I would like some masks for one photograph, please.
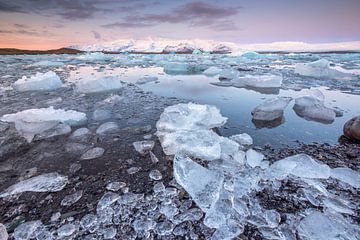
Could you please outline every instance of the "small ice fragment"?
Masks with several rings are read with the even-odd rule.
[[[144,77],[141,77],[143,78],[138,79],[136,83],[141,85],[144,84],[151,82],[154,82],[158,80],[158,77],[155,77],[148,76]]]
[[[297,155],[291,156],[278,161],[274,163],[268,168],[268,172],[271,177],[278,179],[284,179],[290,174],[303,178],[326,179],[330,177],[330,167],[325,164],[319,163],[314,160],[309,156],[305,154],[299,154]]]
[[[104,149],[99,147],[94,147],[96,148],[93,148],[89,150],[83,154],[82,153],[81,159],[84,160],[88,160],[98,158],[100,157],[104,154],[105,150]]]
[[[52,71],[48,71],[50,72],[42,73],[36,73],[36,75],[29,78],[25,76],[18,80],[13,84],[13,88],[17,91],[23,92],[26,91],[45,91],[54,90],[61,87],[62,85],[62,81],[61,81],[59,76],[54,72]]]
[[[44,226],[41,221],[37,220],[38,221],[31,221],[23,223],[17,227],[16,228],[14,231],[13,236],[15,240],[27,240],[34,239],[38,234],[40,230],[40,229],[44,228]]]
[[[79,191],[78,191],[70,195],[65,196],[61,202],[61,206],[70,206],[77,202],[78,201],[79,201],[83,194],[83,191],[81,190]]]
[[[104,239],[114,239],[116,235],[117,231],[116,228],[112,227],[110,227],[105,229],[104,230],[103,235]]]
[[[102,124],[101,124],[96,131],[97,134],[102,135],[111,133],[116,132],[119,128],[118,124],[117,124],[114,122],[107,122]]]
[[[159,161],[159,160],[155,154],[151,151],[148,153],[150,153],[150,157],[152,162],[154,163],[158,163]]]
[[[246,163],[253,168],[259,166],[260,166],[261,162],[264,158],[264,156],[263,154],[252,149],[249,149],[246,153]]]
[[[355,188],[360,188],[360,174],[356,171],[353,170],[349,168],[345,168],[338,167],[340,168],[335,168],[331,170],[331,177],[337,179],[350,185]]]
[[[123,86],[121,82],[117,77],[111,76],[105,76],[103,77],[87,79],[83,79],[80,81],[76,83],[76,89],[78,92],[85,93],[93,93],[109,91],[118,90],[122,88]]]
[[[93,113],[92,119],[96,121],[102,121],[108,119],[112,118],[111,117],[111,111],[102,109],[96,109]]]
[[[268,100],[258,106],[252,111],[253,119],[263,121],[272,121],[279,118],[282,118],[283,116],[284,111],[287,106],[292,99],[291,97],[277,97]]]
[[[157,181],[162,179],[162,175],[160,171],[156,169],[154,170],[152,170],[149,175],[150,178]]]
[[[101,198],[98,203],[97,207],[97,211],[101,211],[110,206],[118,200],[120,196],[118,194],[111,192],[106,192]]]
[[[136,151],[140,153],[141,154],[145,155],[146,154],[154,148],[155,142],[151,140],[146,140],[148,141],[138,141],[133,143],[133,145]]]
[[[232,79],[231,82],[236,86],[246,86],[260,88],[278,88],[282,86],[282,83],[283,79],[281,75],[263,74],[265,75],[245,75],[245,76]]]
[[[253,140],[251,136],[246,133],[242,133],[244,134],[239,134],[233,135],[229,137],[230,139],[240,144],[241,145],[249,146],[253,144]]]
[[[76,230],[76,228],[74,224],[69,223],[69,224],[62,225],[57,231],[58,236],[61,238],[71,236]]]
[[[177,182],[179,184],[186,190],[200,208],[205,211],[219,198],[220,191],[223,181],[223,175],[215,171],[212,171],[205,168],[191,160],[190,158],[179,155],[175,155],[174,160],[174,175]]]
[[[142,169],[139,167],[132,167],[127,170],[128,174],[130,174],[131,175],[136,173],[140,171]]]
[[[76,130],[71,134],[70,138],[75,139],[80,139],[90,134],[90,130],[84,127],[85,128],[80,128]]]
[[[6,197],[11,195],[18,194],[24,192],[56,192],[60,191],[66,186],[68,182],[68,178],[59,174],[55,172],[53,173],[47,173],[21,181],[11,186],[4,191],[0,194],[0,198]]]
[[[217,67],[213,66],[209,68],[204,71],[203,74],[207,76],[214,76],[219,75],[222,71],[223,70]]]
[[[107,183],[106,189],[110,191],[116,192],[120,190],[120,189],[125,187],[126,185],[126,183],[122,182],[112,182],[108,184]]]

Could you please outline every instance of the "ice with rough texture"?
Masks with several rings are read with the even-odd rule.
[[[324,105],[324,95],[318,90],[312,90],[310,94],[306,96],[295,99],[295,104],[293,108],[296,113],[300,116],[305,118],[306,119],[322,122],[326,123],[330,123],[334,121],[336,114],[334,110],[329,108]]]
[[[196,163],[189,158],[179,155],[175,155],[174,160],[174,176],[176,180],[191,196],[196,203],[202,210],[206,212],[215,201],[219,198],[220,190],[223,181],[223,177],[220,173],[209,170]]]
[[[65,123],[71,126],[79,125],[87,121],[86,114],[84,113],[71,110],[55,109],[52,107],[48,107],[50,108],[30,109],[26,110],[12,114],[6,114],[1,117],[1,121],[9,122],[13,122],[22,121],[28,123],[38,123],[50,121],[55,121]]]
[[[58,236],[62,238],[65,237],[71,236],[76,230],[76,228],[74,224],[69,223],[69,224],[62,225],[57,231]]]
[[[25,240],[36,239],[41,229],[45,227],[44,226],[41,221],[37,220],[38,221],[32,221],[26,222],[18,226],[14,231],[13,236],[15,240]]]
[[[249,149],[246,153],[246,163],[253,168],[259,166],[260,166],[261,162],[264,158],[264,156],[263,154],[252,149]]]
[[[111,133],[116,132],[119,128],[118,124],[114,122],[106,122],[99,126],[97,130],[96,131],[97,134],[102,135]]]
[[[355,234],[350,232],[348,228],[351,227],[345,225],[321,212],[315,211],[307,216],[302,220],[297,228],[300,238],[306,240],[318,240],[343,239],[354,240],[358,238],[355,236],[360,234]]]
[[[220,68],[213,66],[209,68],[204,71],[203,74],[210,77],[211,76],[215,76],[220,74],[223,70]]]
[[[154,82],[158,80],[158,77],[154,76],[153,77],[149,76],[145,76],[147,77],[143,77],[137,80],[136,83],[140,85],[145,84],[150,82]]]
[[[253,140],[251,136],[249,134],[245,133],[241,134],[239,134],[233,135],[229,137],[230,139],[240,144],[241,145],[249,146],[253,144]]]
[[[86,79],[82,79],[82,80],[76,83],[76,89],[78,92],[85,93],[93,93],[111,91],[118,90],[122,88],[123,86],[119,78],[112,76],[102,76],[104,77]]]
[[[252,111],[253,119],[263,121],[272,121],[276,119],[282,118],[285,109],[288,105],[292,99],[291,97],[278,97],[267,100],[258,106]]]
[[[1,198],[13,195],[22,193],[23,192],[56,192],[60,191],[66,186],[68,182],[68,178],[55,172],[53,173],[48,173],[33,177],[19,182],[11,186],[1,193],[0,196]]]
[[[0,223],[0,239],[3,240],[7,240],[9,236],[8,237],[8,233],[5,226],[4,225]]]
[[[186,74],[191,72],[192,71],[192,67],[191,65],[187,63],[175,62],[171,63],[170,61],[170,63],[166,63],[164,66],[164,72],[168,73],[169,74]]]
[[[138,141],[133,143],[133,145],[136,151],[143,155],[148,153],[154,148],[155,144],[155,142],[151,140],[147,140],[145,141]]]
[[[78,191],[72,194],[65,196],[61,202],[61,205],[64,206],[70,206],[74,204],[75,203],[80,200],[83,194],[83,191],[81,190]]]
[[[353,170],[349,168],[344,168],[338,167],[340,168],[335,168],[331,170],[331,177],[337,179],[350,185],[354,187],[355,188],[360,188],[360,174],[356,171]]]
[[[83,154],[82,153],[81,159],[84,160],[88,160],[98,158],[102,156],[104,154],[105,150],[103,148],[99,147],[94,147],[96,148],[93,148],[87,151]]]
[[[282,86],[282,83],[283,79],[281,75],[263,74],[265,75],[245,75],[245,76],[232,79],[232,83],[236,86],[246,86],[260,88],[278,88]]]
[[[48,71],[50,72],[42,73],[36,73],[36,75],[29,78],[25,76],[18,80],[13,84],[13,88],[17,91],[23,92],[26,91],[45,91],[54,90],[60,88],[62,85],[62,81],[61,81],[59,76],[54,72],[52,71]]]
[[[276,162],[269,167],[268,172],[269,175],[277,179],[284,179],[290,174],[303,178],[326,179],[330,177],[330,167],[325,164],[322,164],[317,162],[309,156],[305,154],[300,154],[291,156]]]
[[[331,67],[329,61],[325,59],[321,59],[310,63],[297,63],[295,66],[295,73],[305,76],[312,77],[320,78],[324,78],[340,80],[350,80],[355,79],[355,75],[354,75],[350,73],[346,72],[346,70],[338,67],[338,68]]]

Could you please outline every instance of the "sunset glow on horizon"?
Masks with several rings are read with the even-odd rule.
[[[226,0],[220,2],[212,0],[203,1],[123,0],[80,0],[76,1],[64,0],[0,0],[0,48],[45,49],[53,49],[76,44],[96,44],[129,38],[142,39],[148,37],[158,37],[174,39],[202,39],[232,42],[242,44],[265,43],[284,41],[292,41],[312,43],[326,43],[356,41],[360,41],[360,0],[342,0],[296,1],[276,0],[272,1]]]

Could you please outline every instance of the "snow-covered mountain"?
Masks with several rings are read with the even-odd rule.
[[[177,40],[161,38],[154,38],[150,37],[145,39],[122,39],[111,42],[107,42],[99,44],[87,45],[75,45],[68,47],[75,49],[85,51],[97,51],[120,52],[152,52],[165,53],[176,52],[191,53],[195,50],[217,53],[232,53],[248,51],[265,52],[315,52],[338,51],[360,51],[360,41],[333,43],[328,43],[312,44],[301,42],[278,42],[259,44],[237,44],[229,42],[222,42],[211,40],[202,40],[198,39],[184,40]]]
[[[111,42],[99,44],[87,45],[74,45],[69,47],[75,49],[86,51],[103,51],[126,52],[183,52],[190,53],[197,49],[203,51],[210,52],[227,53],[232,51],[238,47],[236,44],[228,42],[219,42],[211,40],[202,40],[198,39],[186,40],[176,40],[160,38],[148,38],[144,39],[123,39]]]

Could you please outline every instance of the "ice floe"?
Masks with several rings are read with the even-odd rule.
[[[85,93],[93,93],[111,91],[122,89],[123,85],[118,77],[110,76],[102,76],[104,77],[95,78],[97,77],[92,77],[88,79],[82,79],[76,83],[76,89],[78,92]]]
[[[291,97],[277,97],[268,100],[258,106],[252,111],[253,119],[263,121],[272,121],[279,118],[282,118],[285,109],[292,99]]]
[[[0,194],[1,198],[25,192],[55,192],[60,191],[66,186],[68,182],[68,178],[65,176],[61,175],[57,173],[48,173],[30,178],[19,182],[11,186],[1,193]]]
[[[29,78],[25,76],[18,80],[13,84],[13,88],[17,91],[23,92],[26,91],[48,91],[57,89],[61,87],[62,86],[62,82],[59,77],[56,73],[52,71],[49,71],[45,73],[36,73],[36,75],[32,76]]]
[[[349,80],[356,79],[356,75],[350,73],[340,67],[335,68],[330,66],[330,62],[325,59],[321,59],[310,63],[297,63],[295,66],[295,73],[305,76],[320,78],[325,78],[341,80]]]
[[[312,90],[309,95],[295,99],[295,104],[293,108],[297,115],[298,115],[305,118],[306,119],[317,121],[325,123],[329,123],[333,122],[336,116],[336,111],[335,113],[334,109],[329,108],[324,105],[324,100],[325,98],[321,91],[317,90]]]

